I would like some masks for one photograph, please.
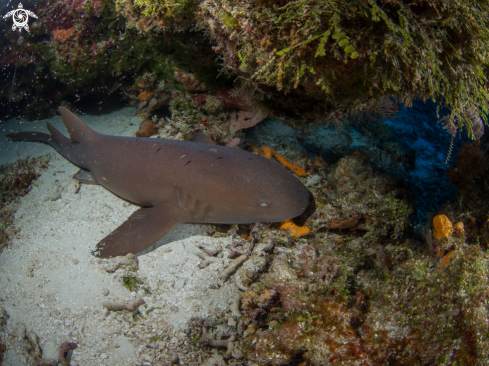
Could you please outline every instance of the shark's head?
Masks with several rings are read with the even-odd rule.
[[[233,167],[226,172],[234,178],[228,185],[220,187],[219,196],[214,199],[219,202],[219,217],[213,217],[209,222],[241,224],[259,222],[281,222],[299,216],[308,208],[310,193],[299,179],[276,162],[253,154],[253,161],[249,161],[251,168],[245,169]]]
[[[261,176],[260,184],[247,194],[248,198],[243,204],[244,208],[257,218],[256,222],[281,222],[301,215],[307,208],[309,204],[309,192],[305,186],[294,176],[290,173],[284,170],[284,174],[279,176],[275,173],[273,179],[267,179]]]

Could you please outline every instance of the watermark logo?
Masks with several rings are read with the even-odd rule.
[[[23,27],[27,32],[29,32],[29,28],[28,23],[29,16],[31,16],[38,19],[37,15],[30,11],[23,8],[23,4],[19,3],[18,8],[9,12],[5,15],[3,17],[4,20],[9,17],[11,16],[13,20],[14,25],[13,23],[12,30],[16,31],[15,30],[19,29],[19,33]]]

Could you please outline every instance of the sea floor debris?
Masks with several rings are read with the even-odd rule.
[[[20,160],[14,164],[10,164],[0,167],[0,186],[2,189],[0,192],[0,250],[7,245],[11,236],[15,234],[17,229],[14,229],[12,224],[15,212],[20,203],[20,198],[26,195],[37,178],[46,170],[49,160],[47,156],[37,158],[28,158]]]

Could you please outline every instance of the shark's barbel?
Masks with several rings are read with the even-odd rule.
[[[260,222],[280,222],[301,215],[309,205],[309,191],[299,180],[276,162],[239,149],[205,143],[162,139],[122,137],[99,134],[87,126],[76,116],[65,108],[59,107],[62,119],[70,135],[70,140],[48,122],[47,127],[51,135],[34,132],[20,132],[7,135],[11,140],[41,142],[49,144],[68,160],[86,171],[88,177],[82,178],[84,182],[99,184],[120,197],[144,207],[136,211],[122,224],[98,243],[94,254],[101,257],[110,257],[140,252],[150,247],[180,223],[245,224]]]

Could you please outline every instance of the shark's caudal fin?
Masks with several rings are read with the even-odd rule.
[[[78,143],[81,145],[87,144],[91,140],[95,139],[99,134],[86,125],[75,115],[67,109],[61,106],[59,109],[63,122],[67,129],[70,135],[70,140],[65,136],[49,122],[45,123],[51,135],[37,132],[19,132],[5,135],[9,138],[14,141],[42,142],[52,146],[58,150],[61,147],[67,147],[74,143]]]
[[[123,256],[129,253],[136,254],[154,245],[174,227],[184,220],[185,214],[181,209],[176,206],[165,204],[161,204],[154,207],[142,208],[136,211],[122,224],[98,243],[96,250],[92,252],[95,256],[105,258],[119,256]]]
[[[41,142],[50,145],[58,151],[60,151],[61,147],[66,147],[72,144],[69,139],[60,132],[52,125],[48,121],[46,124],[49,131],[51,135],[43,133],[35,132],[18,132],[5,135],[13,141],[39,142]]]
[[[62,146],[67,146],[72,144],[70,140],[66,137],[58,130],[47,121],[46,125],[51,135],[43,133],[35,132],[19,132],[5,135],[13,141],[41,142],[50,145],[58,150]]]
[[[66,150],[72,147],[73,143],[53,126],[47,122],[46,124],[49,131],[51,135],[45,133],[33,132],[18,132],[6,135],[6,137],[11,139],[13,141],[40,142],[47,144],[51,146],[71,161],[66,155]]]
[[[7,135],[7,137],[15,141],[42,142],[48,144],[58,151],[63,156],[74,164],[82,168],[86,168],[84,161],[84,148],[90,143],[94,142],[100,135],[86,125],[75,115],[64,107],[60,107],[59,110],[62,120],[70,135],[70,139],[65,136],[51,124],[47,122],[46,125],[51,135],[35,132],[19,132]]]
[[[11,139],[13,141],[41,142],[44,143],[51,145],[52,141],[52,139],[51,135],[43,133],[35,132],[17,132],[15,133],[7,134],[6,137]]]

